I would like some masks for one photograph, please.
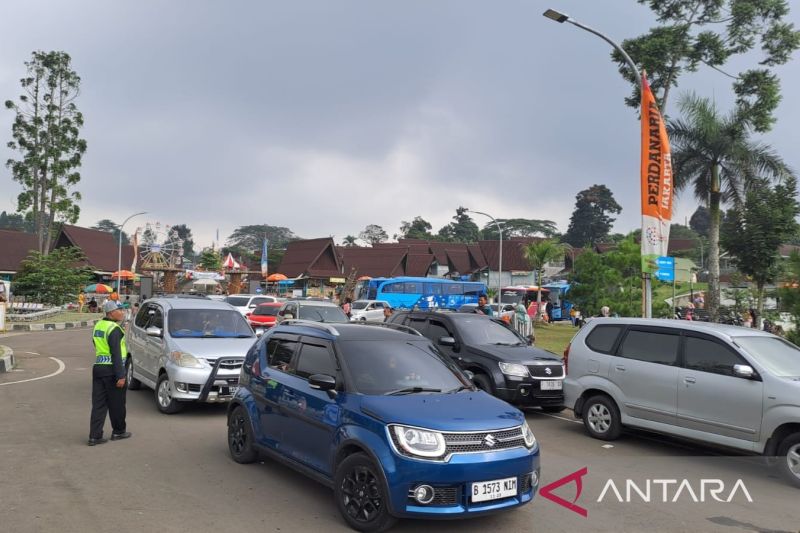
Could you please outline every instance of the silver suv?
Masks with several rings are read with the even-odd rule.
[[[748,452],[778,457],[779,468],[790,482],[800,488],[800,349],[779,337],[757,330],[719,324],[650,319],[594,319],[578,332],[564,353],[568,369],[564,386],[566,403],[583,422],[588,433],[597,439],[612,440],[619,436],[624,426],[635,427]]]
[[[339,323],[348,323],[350,320],[341,308],[329,301],[297,299],[284,302],[277,313],[276,322],[279,323],[287,319],[300,319],[318,322]]]
[[[130,361],[128,372],[129,389],[137,390],[143,383],[154,390],[156,403],[160,411],[167,414],[177,413],[186,401],[211,402],[228,402],[237,391],[239,373],[246,353],[256,340],[256,336],[241,314],[227,303],[200,298],[163,297],[148,300],[143,304],[130,328],[127,338]]]

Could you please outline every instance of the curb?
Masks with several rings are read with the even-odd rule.
[[[15,362],[12,349],[6,346],[0,345],[0,373],[3,373],[11,371],[15,365]]]
[[[8,327],[6,331],[10,332],[19,331],[43,331],[60,330],[77,328],[94,326],[99,319],[95,319],[93,320],[74,322],[53,323],[31,324],[12,324],[6,323]]]

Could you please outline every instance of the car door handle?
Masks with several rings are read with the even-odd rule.
[[[688,376],[684,378],[685,383],[689,384],[696,383],[696,378],[689,376]]]
[[[617,365],[615,366],[616,370],[621,371],[626,371],[625,367],[622,365]]]

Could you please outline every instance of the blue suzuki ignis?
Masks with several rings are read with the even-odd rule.
[[[228,440],[231,457],[239,463],[254,462],[262,452],[331,487],[341,514],[350,527],[362,531],[381,531],[390,527],[397,518],[455,518],[480,515],[523,505],[532,500],[539,483],[539,446],[519,409],[474,388],[464,373],[425,338],[412,329],[387,323],[328,324],[288,319],[259,339],[249,351],[241,371],[239,388],[228,409]]]

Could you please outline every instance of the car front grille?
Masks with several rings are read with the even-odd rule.
[[[531,490],[532,486],[532,474],[529,473],[520,477],[519,482],[519,494],[524,494]]]
[[[453,433],[443,432],[446,446],[444,456],[440,458],[434,458],[431,460],[448,460],[451,455],[455,454],[489,452],[526,446],[521,426],[516,428],[468,433]],[[411,457],[416,457],[404,451],[392,427],[389,432],[396,449],[400,454]]]
[[[564,377],[564,366],[561,364],[549,364],[547,365],[529,365],[528,368],[530,375],[535,378],[551,379],[550,378],[556,379]]]
[[[243,364],[243,359],[235,358],[222,358],[219,362],[219,370],[237,370],[241,368]],[[217,359],[207,359],[208,363],[213,366],[217,363]]]

